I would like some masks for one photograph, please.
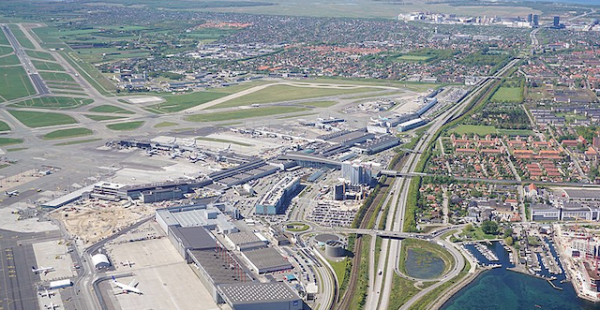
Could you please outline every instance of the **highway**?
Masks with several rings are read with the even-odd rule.
[[[6,25],[1,25],[2,29],[4,33],[11,45],[15,53],[28,75],[36,90],[39,95],[43,95],[50,94],[49,90],[45,83],[33,65],[31,61],[12,32],[10,28]]]

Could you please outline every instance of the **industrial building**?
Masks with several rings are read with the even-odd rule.
[[[537,203],[531,205],[531,217],[533,221],[553,221],[588,220],[586,221],[596,220],[596,221],[600,219],[600,210],[595,207],[587,207],[579,205],[566,205],[559,208],[549,205]]]
[[[421,118],[417,118],[412,120],[411,120],[401,124],[396,127],[399,132],[402,132],[417,128],[423,125],[427,124],[427,121]]]
[[[180,227],[203,227],[209,230],[217,230],[218,232],[229,233],[240,231],[218,207],[214,204],[209,205],[199,204],[197,205],[178,206],[157,210],[155,213],[156,221],[167,235],[170,233],[169,227],[173,226]],[[234,208],[228,205],[220,204],[223,209],[226,213],[235,214],[240,214]]]
[[[182,257],[184,257],[188,263],[193,262],[188,250],[208,250],[206,249],[214,250],[216,246],[216,240],[205,228],[200,226],[188,227],[170,226],[168,236],[173,245],[174,245]]]
[[[108,258],[105,254],[104,254],[99,253],[92,256],[92,262],[95,268],[98,269],[103,269],[107,268],[111,266],[111,264]]]
[[[239,251],[244,251],[257,249],[266,247],[267,243],[263,240],[253,233],[251,232],[235,232],[237,233],[225,234],[225,240],[233,247]]]
[[[300,178],[287,175],[283,178],[271,188],[268,192],[263,195],[255,207],[255,213],[258,215],[271,215],[284,213],[290,199],[297,193],[300,186]]]
[[[343,162],[342,165],[342,176],[349,184],[354,185],[371,185],[373,182],[373,175],[377,175],[373,173],[373,169],[374,163],[347,162]]]
[[[263,248],[247,251],[241,252],[241,255],[247,259],[252,269],[260,274],[280,271],[294,269],[290,262],[282,256],[278,251],[272,248]]]
[[[208,177],[215,183],[224,186],[228,188],[254,180],[274,173],[280,170],[280,167],[273,166],[262,160],[255,160],[248,163],[245,163],[233,168],[211,173]]]
[[[222,285],[218,287],[223,291],[222,297],[236,310],[299,310],[303,309],[303,302],[300,298],[287,284],[278,282],[272,283],[250,283],[239,285]]]
[[[353,147],[352,149],[358,152],[358,153],[372,155],[386,150],[400,144],[400,139],[394,136],[389,135],[385,135],[366,142],[357,146]]]

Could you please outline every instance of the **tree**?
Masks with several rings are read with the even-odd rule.
[[[506,237],[504,240],[506,244],[506,245],[511,246],[512,246],[514,242],[512,237],[508,236],[510,237]]]
[[[505,229],[503,234],[504,238],[510,237],[513,233],[513,229],[511,228],[507,228]]]
[[[487,234],[497,234],[498,230],[498,224],[494,221],[484,221],[482,224],[482,231]]]
[[[472,224],[468,224],[465,226],[465,230],[470,232],[471,231],[475,230],[474,229]]]

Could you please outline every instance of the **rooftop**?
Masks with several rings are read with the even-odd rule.
[[[266,269],[272,269],[279,268],[284,269],[287,267],[292,269],[292,266],[287,259],[283,258],[281,254],[276,250],[272,248],[264,248],[248,251],[243,252],[243,255],[255,265],[259,270]]]
[[[223,293],[223,297],[229,301],[231,305],[240,304],[257,303],[273,301],[292,301],[300,299],[296,293],[286,284],[279,282],[273,283],[254,283],[242,284],[220,285],[219,287]]]
[[[212,236],[205,228],[201,227],[173,227],[172,225],[171,229],[172,233],[179,239],[181,240],[186,248],[201,249],[214,249],[216,245],[216,241]]]

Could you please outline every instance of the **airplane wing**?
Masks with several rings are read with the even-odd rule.
[[[136,282],[136,281],[134,278],[128,286],[134,288],[136,288],[139,283],[140,282]]]

